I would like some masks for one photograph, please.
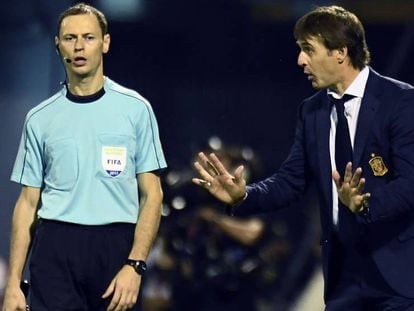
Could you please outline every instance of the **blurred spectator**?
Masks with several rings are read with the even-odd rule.
[[[177,172],[171,171],[166,178],[164,216],[158,239],[148,261],[150,268],[143,288],[144,311],[187,310],[286,310],[286,301],[292,297],[291,291],[280,291],[286,285],[288,289],[296,290],[294,284],[298,278],[302,283],[308,276],[302,273],[303,266],[310,267],[309,261],[313,263],[315,256],[309,256],[310,252],[301,252],[305,255],[294,254],[298,260],[292,260],[293,252],[297,251],[298,238],[297,232],[302,233],[304,228],[297,226],[293,232],[288,231],[288,219],[279,214],[277,218],[270,215],[244,218],[230,217],[224,214],[224,206],[213,200],[201,189],[193,186],[190,181],[193,174],[187,171]],[[225,162],[228,167],[242,163],[245,167],[248,178],[257,179],[261,173],[260,160],[251,149],[238,147],[223,147],[219,138],[212,138],[209,145]],[[298,262],[293,272],[287,268],[292,263]],[[303,247],[310,249],[310,242]],[[277,297],[278,291],[285,297]],[[295,280],[287,280],[291,275]],[[281,307],[275,309],[275,304]],[[295,223],[300,224],[296,218]]]

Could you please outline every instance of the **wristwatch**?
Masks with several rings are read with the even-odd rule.
[[[146,270],[147,270],[147,266],[145,261],[141,260],[127,259],[125,264],[133,267],[137,274],[142,275],[140,276],[144,275]]]

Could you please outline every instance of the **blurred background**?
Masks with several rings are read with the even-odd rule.
[[[144,310],[321,310],[321,283],[319,265],[319,234],[317,206],[312,196],[306,196],[303,200],[281,212],[244,219],[226,218],[222,207],[190,183],[194,157],[199,150],[213,150],[221,155],[230,166],[247,165],[249,181],[255,181],[269,175],[277,169],[287,155],[293,138],[296,110],[302,100],[314,92],[296,62],[298,51],[292,33],[293,25],[298,18],[317,5],[338,4],[356,13],[365,26],[367,39],[372,55],[372,67],[381,73],[410,83],[414,83],[414,72],[409,60],[414,51],[414,2],[410,0],[323,1],[285,0],[97,0],[87,2],[102,10],[107,16],[112,39],[110,52],[105,58],[105,74],[125,86],[136,90],[150,101],[158,118],[160,133],[169,168],[162,177],[165,197],[160,233],[149,261],[151,268],[143,289]],[[3,0],[0,9],[1,48],[0,55],[1,162],[0,179],[0,297],[4,286],[12,210],[20,188],[9,180],[21,133],[24,118],[28,110],[57,91],[64,78],[63,66],[55,52],[53,40],[58,14],[76,2],[67,0],[54,1],[40,0]]]

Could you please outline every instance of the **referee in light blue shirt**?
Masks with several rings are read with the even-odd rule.
[[[31,282],[29,303],[32,310],[138,310],[137,299],[142,277],[146,268],[145,261],[159,226],[162,196],[158,172],[166,167],[166,163],[159,138],[157,123],[150,104],[136,92],[123,87],[103,75],[103,54],[108,53],[110,42],[105,16],[95,8],[84,4],[78,4],[64,11],[59,18],[56,46],[65,65],[68,81],[62,90],[31,110],[26,117],[21,141],[11,179],[23,186],[14,210],[10,258],[10,269],[5,298],[5,310],[16,310],[25,306],[26,302],[19,285],[30,245],[32,253],[29,265]],[[30,229],[36,223],[34,239],[30,234]]]

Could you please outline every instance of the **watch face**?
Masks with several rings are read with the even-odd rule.
[[[145,262],[141,260],[135,260],[129,259],[128,258],[127,263],[133,267],[136,272],[140,275],[144,274],[145,270],[146,272],[147,267]]]
[[[145,263],[139,262],[137,264],[137,269],[141,271],[139,272],[144,272],[146,271],[146,267]]]

